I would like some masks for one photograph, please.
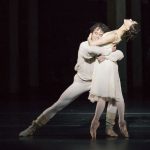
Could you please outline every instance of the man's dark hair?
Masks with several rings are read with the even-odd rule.
[[[91,25],[90,30],[91,34],[96,28],[100,28],[104,33],[110,31],[109,27],[102,23],[98,22],[96,23],[92,26]]]

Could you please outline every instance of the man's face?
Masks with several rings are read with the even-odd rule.
[[[93,41],[100,39],[100,37],[104,34],[102,30],[98,27],[96,28],[95,28],[92,34],[92,37],[91,37]]]

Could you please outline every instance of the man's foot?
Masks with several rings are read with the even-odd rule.
[[[96,139],[97,131],[98,128],[100,124],[99,121],[95,120],[93,120],[91,124],[90,131],[91,136],[93,140]]]
[[[129,137],[128,131],[127,128],[125,120],[124,122],[120,122],[119,125],[120,131],[123,136],[127,138]]]
[[[106,132],[105,130],[106,134],[107,135],[111,137],[118,137],[118,134],[112,129],[114,128],[106,128]]]
[[[20,137],[24,137],[31,136],[36,132],[39,127],[39,126],[34,120],[31,125],[26,129],[20,132],[19,135]]]

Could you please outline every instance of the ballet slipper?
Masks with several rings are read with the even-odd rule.
[[[125,120],[124,122],[119,122],[119,126],[121,134],[125,137],[128,138],[129,136],[126,124]]]
[[[93,120],[91,124],[90,131],[90,133],[93,141],[94,140],[96,139],[97,131],[98,128],[100,124],[99,121],[95,120]]]

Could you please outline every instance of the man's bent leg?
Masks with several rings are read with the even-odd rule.
[[[59,100],[50,107],[45,110],[35,121],[34,120],[31,126],[30,126],[25,130],[20,133],[19,136],[28,136],[33,135],[36,130],[37,129],[47,123],[50,119],[54,117],[57,112],[61,110],[68,105],[73,101],[79,96],[83,93],[89,90],[90,88],[90,82],[82,81],[81,78],[77,83],[76,81],[69,87],[68,87],[60,97]],[[81,82],[79,81],[81,80]],[[32,129],[33,127],[33,131]]]
[[[61,110],[67,106],[83,93],[89,90],[90,87],[86,84],[75,82],[70,86],[70,87],[66,89],[64,93],[62,94],[56,103],[55,103],[50,107],[45,110],[45,111],[34,121],[38,124],[42,126],[42,125],[46,124],[49,120],[55,116],[57,112]]]

